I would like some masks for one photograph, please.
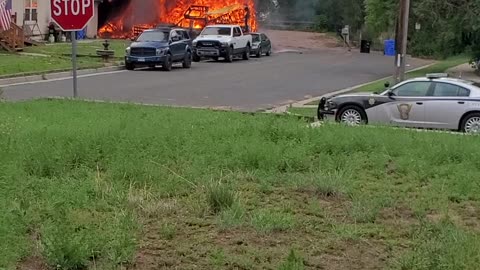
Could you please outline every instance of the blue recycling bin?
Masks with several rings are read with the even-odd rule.
[[[76,36],[77,40],[81,40],[86,38],[86,28],[84,29],[76,32]]]
[[[389,56],[395,56],[396,54],[395,44],[395,40],[391,39],[389,40],[385,40],[384,43],[384,55]]]

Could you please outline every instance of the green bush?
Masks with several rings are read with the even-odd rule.
[[[229,185],[218,182],[211,182],[207,187],[206,193],[207,199],[208,204],[212,212],[216,214],[222,212],[220,211],[228,209],[236,202],[236,194]]]

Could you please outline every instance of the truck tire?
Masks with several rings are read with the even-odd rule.
[[[249,60],[250,58],[250,46],[248,43],[247,46],[243,54],[243,60]]]
[[[233,48],[231,47],[230,46],[227,50],[225,57],[225,61],[229,63],[232,63],[233,61]]]
[[[135,69],[135,65],[132,63],[126,63],[125,67],[126,67],[127,70],[134,70]]]
[[[201,59],[200,56],[199,56],[195,53],[193,53],[193,60],[192,58],[193,62],[200,62]]]
[[[192,55],[190,51],[187,51],[185,55],[184,60],[182,64],[183,69],[184,68],[188,68],[187,69],[191,67],[192,63]]]
[[[162,70],[165,71],[171,71],[172,69],[172,56],[169,52],[169,54],[167,54],[162,65]]]

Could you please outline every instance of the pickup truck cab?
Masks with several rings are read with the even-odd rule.
[[[242,56],[244,60],[248,60],[250,57],[252,42],[252,36],[249,34],[244,34],[240,26],[236,25],[212,25],[205,27],[198,37],[192,43],[194,50],[193,61],[198,62],[202,57],[216,60],[220,57],[222,57],[228,62],[232,62],[235,56]]]
[[[131,70],[135,69],[136,67],[143,66],[155,67],[157,65],[161,65],[163,70],[170,71],[173,63],[182,63],[184,68],[191,68],[193,51],[191,45],[191,40],[187,31],[183,29],[167,27],[145,30],[126,50],[125,63],[126,69]]]

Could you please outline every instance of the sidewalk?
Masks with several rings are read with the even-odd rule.
[[[480,77],[475,71],[475,69],[470,66],[471,65],[467,63],[452,68],[447,70],[446,72],[452,77],[460,78],[463,79],[480,83]]]

